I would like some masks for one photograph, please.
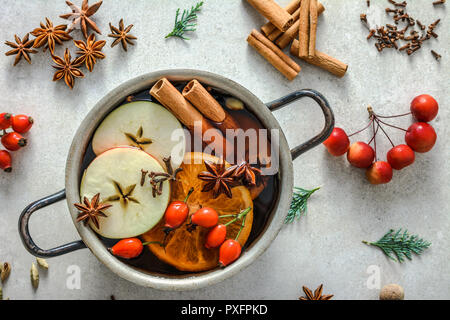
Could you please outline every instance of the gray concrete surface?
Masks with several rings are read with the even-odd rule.
[[[337,299],[377,299],[379,290],[367,285],[374,270],[379,270],[381,285],[393,282],[404,286],[406,299],[450,299],[449,241],[450,207],[448,199],[450,175],[448,163],[450,134],[447,124],[450,119],[448,90],[450,69],[448,6],[434,9],[430,0],[412,0],[408,10],[427,25],[440,16],[439,38],[426,44],[425,48],[410,58],[391,51],[380,54],[365,39],[367,33],[359,21],[359,14],[366,11],[372,23],[387,22],[383,11],[388,1],[376,0],[368,10],[365,1],[348,0],[340,1],[322,0],[327,10],[319,20],[318,48],[348,63],[350,67],[346,78],[338,79],[317,68],[300,62],[303,69],[299,77],[290,83],[248,46],[245,40],[251,29],[259,27],[265,21],[243,0],[207,0],[198,21],[198,30],[188,42],[163,37],[171,30],[176,8],[189,6],[196,1],[175,0],[171,1],[143,0],[128,1],[106,0],[94,18],[106,39],[109,21],[116,25],[122,16],[127,24],[134,23],[133,33],[138,37],[137,45],[125,53],[118,47],[105,47],[106,59],[95,65],[95,71],[77,82],[72,92],[62,82],[52,83],[53,70],[48,53],[34,55],[31,67],[24,61],[12,68],[13,58],[0,55],[0,111],[31,114],[37,122],[29,136],[29,147],[13,154],[15,170],[12,174],[0,174],[0,260],[10,261],[14,267],[10,278],[4,286],[4,296],[13,299],[108,299],[112,293],[119,299],[297,299],[303,285],[314,288],[323,282],[325,293],[333,293]],[[87,250],[48,260],[51,270],[42,274],[39,290],[32,290],[28,272],[33,258],[22,246],[17,230],[17,219],[22,209],[31,202],[63,188],[66,155],[72,138],[80,122],[96,102],[121,83],[140,74],[166,68],[197,68],[221,74],[242,84],[266,102],[301,88],[312,88],[324,93],[335,111],[337,124],[350,132],[363,127],[367,120],[366,105],[371,104],[381,115],[407,112],[412,98],[421,93],[433,94],[441,104],[440,114],[433,124],[438,132],[438,142],[431,153],[417,155],[416,163],[410,168],[396,174],[389,185],[375,187],[368,184],[362,171],[349,167],[344,158],[334,160],[321,146],[295,161],[295,184],[306,188],[323,187],[310,201],[308,215],[292,225],[286,226],[268,251],[246,270],[233,278],[209,288],[187,292],[165,292],[136,286],[116,277]],[[0,39],[12,40],[15,32],[21,36],[36,27],[47,16],[57,24],[66,23],[57,16],[68,11],[64,1],[10,1],[3,1],[3,18],[0,23]],[[391,228],[407,228],[431,241],[434,245],[422,255],[403,265],[390,261],[379,250],[362,245],[361,240],[376,240]],[[61,202],[35,215],[31,220],[31,232],[38,244],[46,249],[78,238],[65,204]],[[292,147],[311,136],[322,127],[322,117],[312,103],[302,101],[276,113]],[[79,266],[81,273],[81,289],[68,289],[67,282],[72,265]],[[436,62],[429,52],[431,47],[443,55],[441,62]],[[402,143],[403,133],[391,131],[395,142]],[[390,145],[380,137],[380,150],[385,151]],[[412,119],[403,119],[397,122],[406,128]],[[359,139],[368,140],[370,133],[363,133]],[[57,53],[61,55],[64,47],[57,47]],[[64,44],[73,50],[73,43]]]

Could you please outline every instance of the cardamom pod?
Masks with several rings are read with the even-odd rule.
[[[46,260],[42,258],[36,258],[37,262],[38,265],[44,269],[47,269],[48,271],[49,266]]]
[[[10,263],[6,262],[0,265],[0,277],[2,282],[6,281],[6,280],[9,276],[11,271],[11,267]]]
[[[34,262],[33,261],[31,268],[30,274],[31,276],[31,280],[32,286],[36,289],[38,288],[39,284],[39,273],[37,268]]]

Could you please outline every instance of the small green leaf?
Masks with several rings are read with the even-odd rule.
[[[307,202],[313,193],[321,188],[316,188],[312,190],[307,190],[299,187],[295,187],[293,197],[288,214],[285,220],[285,223],[288,224],[292,223],[295,219],[300,219],[300,217],[306,214],[307,208]]]
[[[423,251],[431,246],[431,242],[426,241],[420,238],[416,235],[410,235],[406,229],[402,233],[402,229],[395,231],[391,229],[379,240],[376,242],[361,241],[365,244],[377,247],[382,250],[385,255],[392,260],[401,263],[405,261],[405,258],[412,261],[412,253],[415,253],[417,255],[421,255]]]

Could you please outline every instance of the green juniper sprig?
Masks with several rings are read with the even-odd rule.
[[[384,235],[381,239],[376,242],[361,241],[365,244],[378,247],[383,251],[383,253],[391,259],[400,263],[405,262],[405,256],[408,260],[412,260],[412,252],[419,256],[426,249],[431,246],[431,242],[426,241],[420,238],[416,235],[410,235],[406,229],[403,233],[401,228],[395,232],[392,228],[389,232]]]
[[[196,30],[195,28],[197,24],[194,22],[197,18],[197,14],[201,9],[204,2],[202,1],[198,3],[197,2],[196,6],[192,6],[190,10],[184,10],[179,20],[180,8],[177,9],[176,14],[174,28],[165,38],[174,37],[178,37],[184,40],[188,40],[190,39],[184,36],[184,32],[192,32]]]
[[[300,219],[300,217],[306,214],[307,208],[307,202],[308,200],[314,192],[320,189],[320,187],[312,190],[307,190],[299,187],[295,187],[293,197],[288,214],[285,220],[285,223],[288,224],[292,223],[295,219]]]

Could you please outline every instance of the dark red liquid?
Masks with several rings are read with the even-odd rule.
[[[251,233],[243,250],[252,244],[258,237],[264,229],[275,205],[278,196],[279,184],[278,178],[275,174],[274,176],[266,176],[267,181],[267,185],[258,198],[254,199],[253,224]],[[183,275],[192,273],[180,271],[170,265],[163,262],[156,257],[152,253],[148,248],[144,248],[143,253],[137,258],[128,260],[126,259],[120,259],[121,261],[147,273],[179,276]],[[235,120],[243,130],[251,128],[256,130],[264,128],[262,124],[255,115],[246,110],[231,110],[225,107],[225,99],[230,96],[212,88],[210,92],[214,97]],[[129,100],[123,101],[123,104],[134,101],[149,101],[157,103],[154,98],[149,95],[149,89],[131,96]],[[96,157],[93,151],[91,143],[89,144],[83,160],[82,173],[94,159]],[[98,235],[106,247],[112,247],[119,239],[108,239]],[[187,83],[185,82],[179,82],[174,85],[181,91]],[[186,150],[187,153],[193,150]],[[271,150],[269,145],[268,150]]]

